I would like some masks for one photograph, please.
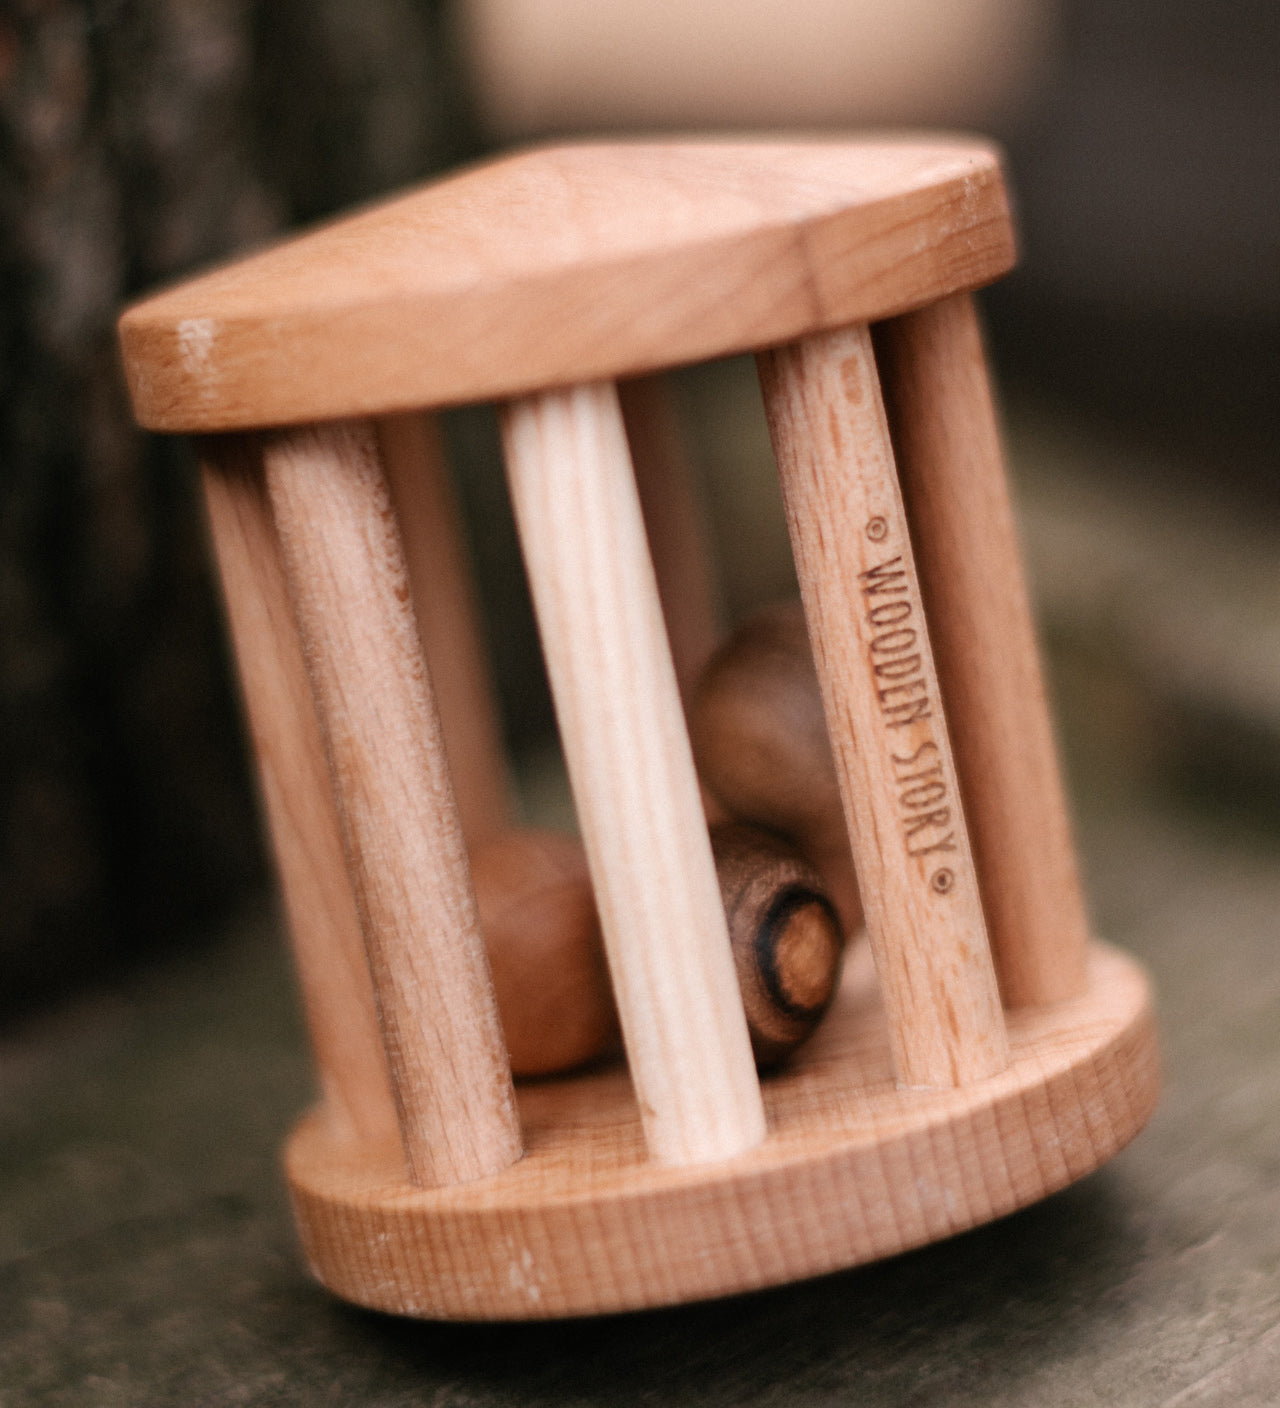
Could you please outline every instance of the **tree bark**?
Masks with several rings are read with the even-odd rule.
[[[0,11],[0,886],[0,1010],[123,961],[159,939],[209,926],[264,875],[261,849],[186,445],[133,430],[115,352],[114,319],[122,303],[145,288],[440,167],[471,148],[437,4],[394,0],[262,0],[20,0]]]

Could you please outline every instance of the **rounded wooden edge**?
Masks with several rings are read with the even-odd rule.
[[[146,429],[189,434],[370,416],[507,398],[543,389],[624,377],[776,345],[822,329],[883,319],[995,281],[1015,263],[1014,235],[998,150],[989,143],[944,132],[837,139],[585,144],[533,149],[457,174],[148,297],[123,312],[118,329],[134,414]],[[673,164],[668,183],[655,173],[664,158]]]
[[[884,1018],[863,964],[854,962],[824,1027],[790,1066],[763,1082],[771,1134],[764,1144],[734,1160],[679,1170],[645,1162],[638,1115],[624,1070],[614,1068],[569,1080],[527,1085],[520,1094],[528,1154],[511,1169],[476,1183],[431,1191],[413,1187],[397,1172],[396,1151],[339,1142],[317,1111],[304,1118],[288,1141],[286,1168],[304,1251],[316,1277],[336,1294],[367,1307],[426,1318],[473,1320],[544,1318],[655,1307],[776,1285],[885,1257],[995,1219],[1079,1179],[1109,1159],[1141,1129],[1155,1107],[1161,1077],[1148,983],[1137,963],[1099,943],[1090,950],[1090,986],[1083,998],[1009,1014],[1013,1065],[996,1077],[961,1090],[904,1090],[893,1083]]]

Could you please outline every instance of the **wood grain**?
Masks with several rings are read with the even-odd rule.
[[[1088,926],[1044,689],[980,333],[971,295],[960,294],[880,326],[875,341],[955,755],[993,952],[1004,1001],[1011,1006],[1057,1001],[1083,991]]]
[[[491,839],[512,825],[512,790],[459,509],[448,472],[440,430],[433,417],[422,413],[381,419],[376,428],[401,535],[417,621],[438,711],[464,838],[469,849]]]
[[[638,1093],[649,1150],[659,1162],[682,1165],[727,1158],[755,1145],[764,1135],[764,1117],[691,755],[617,399],[613,386],[603,384],[519,400],[502,409],[502,427],[509,482],[574,796],[592,875],[631,1073]]]
[[[884,989],[898,1074],[907,1085],[961,1085],[995,1075],[1008,1061],[1004,1024],[876,372],[868,329],[857,325],[759,355],[759,367],[804,605],[873,954]]]
[[[253,748],[326,1115],[340,1137],[399,1143],[398,1125],[357,909],[347,874],[339,823],[321,736],[264,483],[260,442],[255,436],[206,438],[200,445],[206,505]]]
[[[708,538],[692,480],[692,471],[680,431],[669,377],[658,375],[621,382],[617,388],[669,644],[681,696],[686,703],[721,635],[718,597]]]
[[[495,1173],[520,1156],[521,1143],[512,1087],[429,678],[426,674],[399,535],[372,425],[355,423],[271,433],[264,440],[265,475],[339,806],[346,855],[359,909],[409,1168],[423,1187],[464,1181]]]
[[[904,1090],[895,1083],[885,1022],[867,966],[850,962],[840,995],[815,1036],[782,1071],[763,1082],[771,1132],[767,1141],[732,1162],[698,1169],[671,1169],[646,1159],[638,1106],[621,1068],[523,1087],[518,1095],[529,1152],[521,1163],[485,1182],[427,1192],[397,1181],[394,1151],[339,1146],[314,1119],[304,1120],[288,1144],[286,1167],[306,1256],[321,1281],[346,1299],[391,1312],[447,1319],[507,1319],[602,1313],[675,1303],[784,1283],[897,1253],[1004,1215],[1086,1175],[1121,1149],[1147,1121],[1159,1092],[1159,1070],[1146,979],[1133,961],[1099,944],[1090,953],[1090,983],[1082,998],[1011,1015],[1011,1065],[979,1088]]]
[[[527,151],[460,173],[154,296],[125,312],[119,328],[135,414],[147,428],[176,431],[246,428],[404,411],[457,402],[498,399],[549,387],[629,375],[789,340],[815,330],[884,317],[996,279],[1014,262],[1012,228],[996,150],[973,139],[910,136],[862,141],[757,141],[594,144]]]

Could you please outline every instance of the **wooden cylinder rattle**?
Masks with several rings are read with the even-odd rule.
[[[289,1138],[285,1167],[307,1262],[326,1285],[355,1302],[411,1315],[476,1319],[568,1315],[658,1305],[765,1286],[886,1255],[1003,1215],[1097,1168],[1144,1124],[1159,1086],[1146,980],[1134,963],[1087,936],[970,293],[1012,266],[1013,235],[998,155],[984,143],[942,136],[860,140],[596,144],[529,151],[466,171],[146,299],[121,318],[125,365],[137,418],[150,429],[199,434],[213,534],[323,1093]],[[616,388],[676,365],[756,351],[839,794],[877,976],[874,993],[851,970],[813,1040],[763,1081],[757,1074],[680,696],[710,649],[691,537],[671,526],[645,466],[664,455],[645,399]],[[590,873],[628,1065],[514,1087],[468,862],[503,832],[504,767],[457,592],[445,510],[423,474],[423,411],[481,400],[498,403],[508,478]]]

